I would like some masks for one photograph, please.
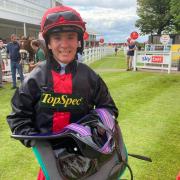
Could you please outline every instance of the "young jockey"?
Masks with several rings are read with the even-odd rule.
[[[99,75],[98,75],[90,68],[86,65],[77,61],[77,56],[78,50],[83,51],[83,35],[86,29],[85,24],[79,13],[70,7],[62,6],[56,6],[58,7],[51,8],[46,11],[42,19],[41,26],[41,31],[46,43],[48,51],[48,59],[40,63],[26,78],[18,90],[17,89],[12,99],[12,113],[7,118],[11,130],[14,134],[27,135],[31,135],[35,133],[41,133],[58,132],[70,123],[76,122],[83,117],[91,117],[91,111],[98,108],[104,108],[110,113],[113,119],[116,119],[118,115],[118,110],[110,94],[106,85]],[[30,140],[25,140],[21,142],[27,147],[31,147],[32,145]],[[38,176],[38,180],[46,180],[41,169]],[[79,48],[79,43],[82,46]]]

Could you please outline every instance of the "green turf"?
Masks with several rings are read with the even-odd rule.
[[[109,69],[109,68],[113,69],[126,68],[125,57],[124,59],[124,55],[122,52],[117,55],[119,56],[112,55],[114,56],[107,56],[100,60],[96,61],[96,62],[91,64],[90,66],[93,68],[98,69]]]
[[[176,74],[141,72],[129,72],[123,71],[117,72],[113,69],[126,68],[124,56],[121,52],[117,57],[113,56],[110,56],[89,65],[92,67],[100,74],[106,83],[119,109],[120,113],[118,120],[121,127],[125,142],[129,153],[133,153],[148,156],[152,158],[153,162],[149,163],[129,157],[129,162],[134,174],[135,180],[174,180],[180,169],[180,145],[179,141],[180,137],[180,123],[179,119],[180,115],[180,74]],[[0,129],[0,180],[35,180],[38,170],[38,166],[31,150],[24,147],[17,141],[10,139],[10,132],[6,120],[6,116],[10,111],[10,99],[14,91],[10,89],[10,84],[6,84],[4,89],[0,89],[0,105],[1,113],[0,117],[1,122]],[[129,174],[127,170],[123,177],[129,179]],[[109,71],[100,71],[104,69],[109,69]]]
[[[5,89],[0,89],[0,114],[1,112],[0,119],[1,122],[0,127],[0,180],[33,180],[37,179],[35,178],[39,168],[37,164],[31,149],[25,148],[18,142],[10,138],[10,134],[11,134],[8,126],[6,122],[6,117],[10,112],[11,110],[10,105],[10,101],[11,97],[15,90],[11,90],[11,84],[6,84],[4,88]]]

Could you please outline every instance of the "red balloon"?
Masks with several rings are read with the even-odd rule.
[[[90,35],[86,32],[84,32],[83,38],[84,40],[88,40],[89,36]]]
[[[99,42],[102,43],[104,43],[104,39],[102,38],[100,38]]]
[[[139,34],[135,31],[130,34],[131,39],[136,40],[139,36]]]

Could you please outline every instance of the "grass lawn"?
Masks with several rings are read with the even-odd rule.
[[[99,69],[125,69],[126,67],[126,65],[124,55],[121,51],[119,54],[118,52],[118,56],[109,56],[105,57],[101,60],[99,60],[94,63],[90,64],[91,68],[98,70]]]
[[[107,84],[112,95],[119,109],[120,113],[118,119],[123,135],[126,146],[129,153],[144,155],[152,158],[153,162],[150,163],[129,157],[129,163],[133,171],[135,180],[174,180],[180,169],[180,116],[180,74],[174,74],[147,72],[138,72],[114,71],[114,69],[126,68],[124,56],[121,52],[117,57],[113,56],[109,56],[90,65],[94,69],[99,73]],[[39,168],[37,163],[31,150],[22,146],[20,143],[10,138],[10,132],[6,121],[6,117],[10,111],[10,99],[14,91],[10,90],[11,84],[6,84],[4,89],[0,89],[0,119],[1,123],[0,128],[0,180],[35,180]],[[127,170],[123,177],[129,179],[129,173]],[[103,72],[103,69],[108,70]]]

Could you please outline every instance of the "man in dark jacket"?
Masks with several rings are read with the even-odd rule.
[[[24,79],[22,66],[21,61],[20,54],[19,49],[20,51],[20,46],[17,41],[17,38],[15,34],[12,34],[11,37],[11,41],[12,42],[8,43],[7,48],[7,53],[9,54],[11,66],[12,79],[13,83],[12,89],[15,89],[16,87],[16,69],[17,69],[20,76],[20,78],[21,84]]]

